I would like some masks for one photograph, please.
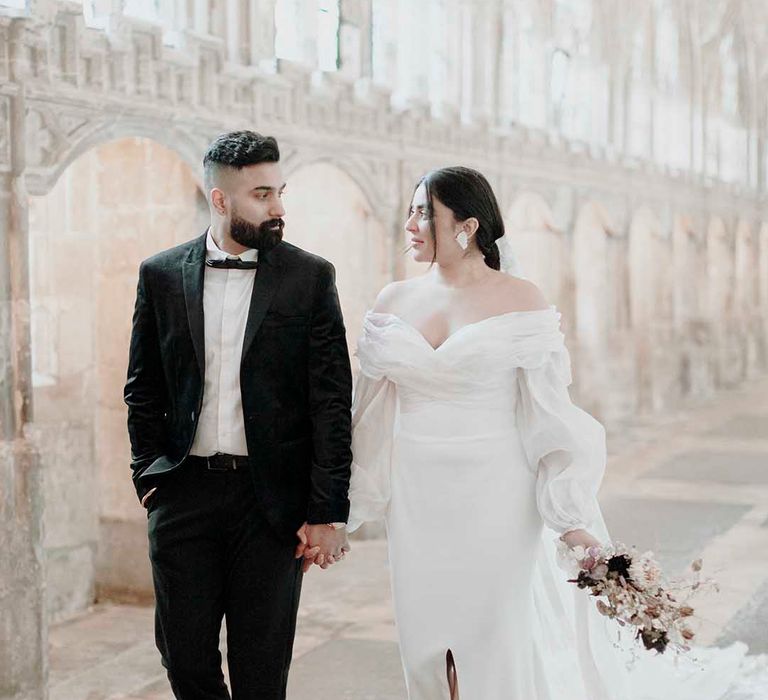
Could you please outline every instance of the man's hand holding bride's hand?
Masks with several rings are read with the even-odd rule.
[[[296,550],[295,558],[305,558],[301,568],[306,573],[313,564],[317,564],[324,570],[337,561],[341,560],[351,549],[345,528],[336,529],[325,524],[310,525],[305,522],[297,532],[299,540]]]
[[[575,529],[562,534],[560,538],[563,541],[572,549],[580,545],[586,549],[592,546],[601,547],[601,542],[591,535],[587,530],[581,529]]]

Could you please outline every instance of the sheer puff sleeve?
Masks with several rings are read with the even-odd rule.
[[[383,519],[386,514],[390,498],[390,475],[394,422],[397,398],[395,384],[385,377],[374,378],[360,371],[354,390],[352,409],[352,448],[353,458],[349,497],[351,505],[347,531],[352,532],[365,522]]]
[[[560,534],[575,529],[587,529],[600,522],[600,511],[597,501],[597,494],[605,471],[606,459],[605,430],[601,423],[571,402],[568,387],[571,382],[570,359],[567,350],[563,344],[558,350],[547,353],[540,366],[517,369],[519,396],[516,419],[529,466],[537,471],[536,494],[538,510],[545,524]]]

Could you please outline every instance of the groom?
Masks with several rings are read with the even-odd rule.
[[[149,258],[140,267],[125,393],[135,489],[148,516],[148,538],[156,602],[155,637],[175,697],[185,700],[230,698],[222,673],[219,640],[222,617],[226,617],[230,683],[234,700],[284,700],[304,562],[329,566],[349,549],[344,526],[349,510],[351,371],[331,263],[282,241],[284,184],[276,139],[245,130],[222,135],[211,144],[204,158],[205,185],[211,216],[210,227],[200,237]]]

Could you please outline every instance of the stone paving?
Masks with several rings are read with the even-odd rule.
[[[609,430],[610,465],[600,499],[613,538],[654,551],[669,573],[679,573],[700,555],[704,560],[704,572],[720,581],[720,593],[709,593],[697,601],[699,643],[725,645],[736,639],[744,640],[756,654],[768,652],[768,486],[768,379],[751,382],[749,387],[723,393],[710,402],[660,416],[641,418]],[[401,700],[405,698],[389,596],[389,578],[384,541],[359,541],[345,562],[324,572],[317,569],[306,576],[289,690],[289,700]],[[153,642],[151,607],[99,604],[88,614],[51,628],[50,700],[173,700]]]

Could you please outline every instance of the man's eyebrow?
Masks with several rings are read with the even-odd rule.
[[[275,191],[276,188],[270,186],[262,185],[264,186],[259,186],[252,188],[252,191]],[[286,183],[284,183],[280,186],[279,190],[282,190],[286,188]]]

